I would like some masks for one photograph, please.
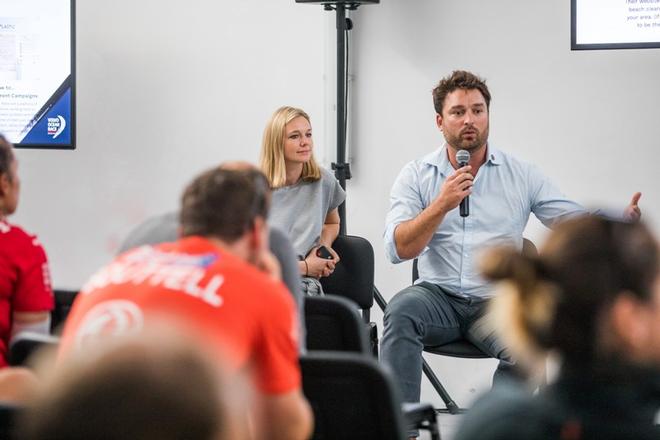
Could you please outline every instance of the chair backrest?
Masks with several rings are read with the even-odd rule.
[[[412,283],[414,284],[417,279],[419,278],[418,265],[418,260],[416,257],[413,261],[412,270]]]
[[[328,277],[320,278],[324,293],[342,296],[353,300],[363,310],[369,310],[373,305],[374,271],[374,252],[370,242],[359,236],[339,235],[333,244],[333,249],[337,252],[341,259],[332,275]]]
[[[55,302],[54,308],[51,314],[51,332],[55,330],[60,330],[59,328],[64,322],[70,311],[72,305],[79,291],[75,290],[56,289],[53,291]]]
[[[304,302],[306,329],[306,350],[346,351],[366,354],[370,353],[367,340],[366,328],[359,314],[355,303],[345,298],[327,295],[316,297],[307,297]]]
[[[386,375],[381,366],[370,357],[348,353],[314,352],[300,358],[303,383],[303,390],[314,412],[315,425],[312,439],[337,439],[358,438],[364,440],[374,439],[383,440],[401,440],[406,438],[404,421],[401,412],[401,402],[390,377]]]

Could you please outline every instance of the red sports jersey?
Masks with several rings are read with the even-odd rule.
[[[258,388],[263,392],[274,394],[286,393],[300,387],[301,380],[298,359],[297,322],[293,300],[282,283],[275,282],[266,275],[244,261],[220,249],[211,242],[201,237],[188,237],[177,242],[154,246],[143,246],[120,256],[93,276],[77,296],[64,328],[61,342],[60,357],[74,350],[82,350],[100,337],[138,332],[143,328],[164,318],[183,326],[223,356],[233,369],[251,368]]]
[[[54,303],[46,254],[43,248],[35,236],[28,234],[20,228],[0,220],[0,367],[7,366],[7,353],[9,341],[11,336],[12,316],[13,312],[39,312],[52,310]]]

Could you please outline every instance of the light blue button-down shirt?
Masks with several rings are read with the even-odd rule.
[[[468,296],[488,297],[492,295],[492,288],[479,274],[477,265],[480,252],[493,245],[507,244],[522,248],[522,236],[531,212],[548,228],[561,219],[587,213],[583,207],[567,198],[535,167],[494,148],[489,145],[486,162],[480,167],[474,181],[470,198],[470,215],[464,218],[460,216],[458,207],[447,213],[428,244],[418,256],[419,282],[425,281],[440,285],[444,289]],[[397,254],[393,233],[400,223],[413,219],[436,198],[445,179],[455,171],[448,159],[446,145],[421,159],[408,163],[401,171],[392,188],[384,236],[387,257],[395,264],[403,261]]]

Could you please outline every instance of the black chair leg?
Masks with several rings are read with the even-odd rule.
[[[373,289],[374,291],[374,298],[377,303],[384,313],[387,303],[382,295],[379,291],[375,285]]]
[[[424,359],[423,361],[422,368],[424,373],[427,377],[431,384],[434,388],[443,401],[446,407],[446,411],[452,414],[458,414],[464,412],[465,410],[460,408],[451,397],[440,381]],[[437,410],[440,412],[444,412],[443,410]]]

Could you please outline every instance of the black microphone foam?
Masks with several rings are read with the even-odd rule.
[[[469,164],[470,154],[467,150],[459,150],[456,154],[456,159],[459,165],[459,167],[463,167]],[[465,217],[469,216],[469,196],[466,196],[460,203],[460,216]]]

